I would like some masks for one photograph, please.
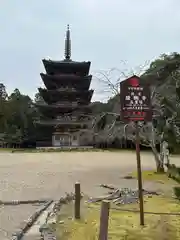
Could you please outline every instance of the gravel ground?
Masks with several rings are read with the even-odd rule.
[[[14,207],[8,206],[4,207],[0,207],[0,239],[2,240],[9,239],[7,240],[11,239],[12,234],[15,230],[19,228],[22,221],[29,218],[32,213],[36,211],[39,207],[31,205],[26,206],[24,205]],[[17,219],[17,215],[18,217],[18,222]]]
[[[104,191],[97,186],[102,183],[107,184],[112,184],[119,187],[127,187],[136,188],[136,181],[121,179],[122,176],[131,171],[136,169],[136,163],[135,152],[91,152],[45,153],[6,153],[0,152],[0,200],[8,201],[16,199],[21,200],[39,199],[48,198],[58,199],[66,192],[73,191],[73,186],[76,181],[80,181],[84,193],[94,196],[101,195]],[[0,239],[3,240],[7,239],[4,234],[7,230],[9,237],[22,221],[28,218],[37,208],[37,207],[30,205],[18,206],[0,208],[0,227],[3,231],[0,230]],[[142,165],[144,169],[154,168],[155,166],[152,155],[148,153],[142,153]],[[173,163],[178,163],[178,157],[172,159]]]

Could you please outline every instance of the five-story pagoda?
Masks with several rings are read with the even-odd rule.
[[[40,119],[36,123],[40,134],[37,138],[37,147],[45,147],[52,146],[56,147],[71,146],[81,146],[89,144],[82,139],[81,134],[84,130],[88,128],[91,121],[91,115],[90,104],[93,93],[93,90],[89,90],[92,77],[89,72],[91,62],[77,62],[71,60],[71,45],[69,25],[68,25],[65,42],[65,59],[61,61],[57,61],[42,59],[46,72],[40,74],[46,88],[38,88],[39,92],[44,101],[36,104],[40,113]]]

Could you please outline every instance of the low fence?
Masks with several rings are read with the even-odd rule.
[[[100,217],[100,223],[98,237],[99,240],[107,240],[108,238],[108,228],[110,213],[111,210],[114,210],[124,212],[128,212],[135,213],[139,214],[141,212],[138,210],[130,210],[121,208],[117,206],[116,208],[114,204],[112,206],[111,204],[112,196],[116,196],[114,194],[119,194],[120,194],[121,189],[120,191],[119,189],[119,193],[118,192],[116,188],[111,187],[111,190],[114,190],[113,194],[112,193],[110,197],[110,194],[104,201],[102,198],[98,198],[94,201],[89,200],[91,201],[89,202],[101,202],[101,206],[100,214],[99,219]],[[75,186],[74,206],[74,219],[78,220],[81,219],[81,199],[82,197],[81,192],[81,188],[80,183],[76,183]],[[174,213],[176,212],[171,213],[167,212],[149,212],[145,211],[144,214],[157,215],[179,216],[180,216],[180,213]],[[134,195],[134,191],[132,191],[132,195],[131,198],[133,198],[137,200],[136,203],[138,200],[138,190]],[[149,192],[147,190],[145,194],[155,195],[159,195],[158,194],[154,192]],[[122,200],[123,198],[123,196],[121,195]],[[110,200],[107,199],[109,198]],[[120,199],[119,202],[120,204]]]
[[[131,210],[113,207],[110,206],[110,201],[104,200],[103,200],[101,204],[100,224],[99,233],[99,240],[108,240],[108,228],[110,212],[111,208],[113,210],[124,212],[127,212],[140,214],[140,211],[138,210]],[[152,215],[157,215],[162,216],[160,215],[173,216],[179,216],[180,218],[180,213],[176,213],[162,212],[146,212],[145,210],[144,214],[147,215],[147,214]]]

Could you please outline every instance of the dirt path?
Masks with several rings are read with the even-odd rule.
[[[72,153],[0,153],[0,200],[15,200],[13,199],[23,200],[49,198],[57,199],[66,192],[73,191],[73,186],[76,181],[80,181],[82,186],[82,191],[93,196],[100,194],[98,184],[104,183],[117,185],[120,187],[136,187],[136,181],[132,181],[121,179],[122,176],[128,172],[136,169],[135,152],[74,152]],[[0,208],[0,225],[3,230],[0,230],[0,239],[10,239],[11,234],[20,223],[31,214],[35,209],[31,206],[23,206],[23,214],[15,207],[6,207]],[[142,155],[142,164],[143,168],[153,168],[155,167],[152,154],[144,153]],[[179,158],[173,158],[173,162],[177,163]],[[6,230],[8,233],[8,237],[5,237]]]

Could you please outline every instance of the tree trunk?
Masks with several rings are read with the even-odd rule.
[[[159,154],[155,146],[151,146],[153,154],[155,159],[156,165],[156,169],[158,173],[160,173],[164,172],[164,168],[163,163],[160,158]]]

